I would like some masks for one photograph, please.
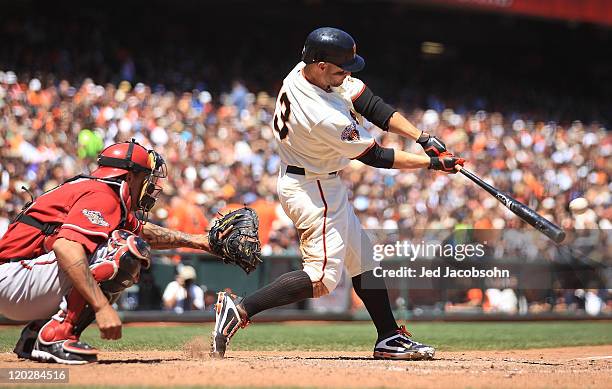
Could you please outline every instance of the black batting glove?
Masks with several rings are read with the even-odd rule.
[[[439,157],[443,153],[447,152],[446,146],[440,139],[425,132],[422,133],[416,142],[420,144],[423,148],[426,154],[431,157]]]
[[[456,166],[458,165],[463,166],[465,162],[464,158],[459,158],[448,152],[445,152],[439,156],[441,157],[430,157],[430,164],[428,168],[431,169],[445,172],[451,174],[457,173]]]

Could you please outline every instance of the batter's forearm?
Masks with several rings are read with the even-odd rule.
[[[409,153],[399,150],[395,150],[395,157],[394,161],[393,168],[398,169],[409,169],[428,168],[431,160],[430,157],[426,156]]]
[[[100,288],[98,283],[92,275],[83,246],[79,243],[61,238],[54,243],[53,248],[60,267],[72,282],[72,285],[91,306],[96,312],[109,303],[106,297]]]
[[[151,223],[148,223],[144,225],[141,235],[151,246],[154,249],[171,249],[184,247],[198,249],[210,252],[207,234],[200,234],[196,235],[168,229]]]
[[[422,131],[418,129],[409,121],[402,115],[398,112],[395,112],[389,120],[389,132],[391,132],[410,139],[417,140],[421,134]]]

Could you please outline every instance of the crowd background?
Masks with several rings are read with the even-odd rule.
[[[201,14],[192,12],[198,5],[190,2],[165,14],[163,2],[152,2],[150,8],[136,2],[117,7],[85,5],[78,15],[68,12],[71,3],[50,7],[37,15],[25,12],[27,1],[0,15],[0,176],[0,235],[30,196],[22,186],[37,195],[94,166],[97,153],[108,144],[133,138],[163,155],[170,171],[162,195],[150,216],[153,222],[188,232],[202,232],[216,213],[237,204],[252,205],[260,213],[265,254],[298,254],[296,232],[278,204],[275,191],[279,163],[271,126],[276,92],[286,72],[298,61],[302,41],[309,30],[329,20],[353,33],[368,67],[359,77],[418,126],[442,138],[449,149],[468,160],[466,166],[569,231],[586,230],[589,258],[610,265],[612,143],[610,90],[610,29],[476,14],[465,17],[390,3],[378,8],[372,19],[359,16],[373,7],[365,4],[346,11],[343,1],[316,5],[282,3],[264,8],[263,16],[276,20],[274,27],[257,28],[249,3],[230,3],[245,12],[229,13],[228,7],[213,3]],[[363,225],[370,229],[435,230],[463,228],[510,231],[527,227],[486,193],[462,178],[424,170],[402,172],[369,168],[356,161],[341,173]],[[569,306],[591,292],[600,298],[603,310],[612,310],[607,284],[598,283],[586,292],[553,290],[554,300]],[[416,143],[374,130],[381,145],[421,153]],[[445,42],[444,53],[427,53],[420,43],[425,39]],[[403,31],[393,22],[376,29],[385,17],[410,22],[411,31]],[[478,293],[466,291],[453,305],[470,304]],[[314,15],[338,15],[342,10],[344,17],[312,23]],[[529,257],[528,244],[518,244],[515,255]],[[230,14],[227,25],[213,20]],[[484,37],[483,31],[494,35],[493,44]],[[359,17],[359,28],[350,22]],[[180,255],[169,259],[180,263]]]

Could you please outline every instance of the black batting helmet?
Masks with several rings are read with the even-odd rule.
[[[307,64],[318,62],[330,62],[349,72],[357,72],[363,69],[365,65],[364,59],[360,56],[356,54],[356,45],[354,40],[348,33],[336,28],[326,27],[322,27],[311,32],[307,37],[302,53],[302,60]]]

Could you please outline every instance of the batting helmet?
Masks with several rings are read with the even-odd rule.
[[[328,27],[322,27],[311,32],[307,37],[302,53],[302,60],[307,64],[318,62],[330,62],[349,72],[357,72],[361,70],[365,67],[365,62],[363,58],[356,54],[356,45],[354,39],[347,33],[339,29]]]

